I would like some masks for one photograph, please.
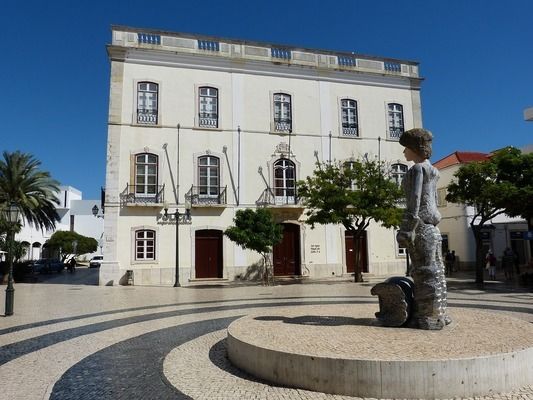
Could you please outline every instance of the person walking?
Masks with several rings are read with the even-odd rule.
[[[74,257],[72,257],[69,261],[68,265],[68,269],[71,273],[75,272],[75,268],[77,263]]]
[[[487,268],[489,272],[489,279],[496,280],[496,258],[492,252],[493,251],[489,250],[486,256],[485,260]]]
[[[514,269],[513,271],[514,263],[514,254],[513,250],[508,247],[504,250],[504,252],[502,258],[502,266],[504,270],[505,278],[508,279],[512,279],[514,276]]]

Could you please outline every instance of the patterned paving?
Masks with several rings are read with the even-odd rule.
[[[275,310],[288,305],[322,305],[377,304],[377,299],[369,295],[370,286],[331,280],[314,284],[288,285],[269,287],[239,285],[209,288],[99,287],[84,285],[78,281],[72,284],[65,280],[60,283],[16,284],[15,316],[0,319],[0,380],[3,384],[0,399],[180,399],[184,398],[253,399],[258,398],[309,399],[340,398],[317,393],[271,386],[263,382],[257,382],[231,367],[225,358],[223,331],[234,318],[267,309]],[[533,293],[493,284],[480,291],[460,279],[450,281],[450,306],[492,311],[533,322]],[[183,354],[181,367],[166,371],[165,365],[177,354]],[[533,399],[533,388],[526,389],[503,398]]]

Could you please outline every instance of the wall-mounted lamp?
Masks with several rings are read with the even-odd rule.
[[[94,217],[99,218],[104,218],[104,216],[102,215],[98,215],[99,211],[99,209],[97,205],[94,205],[92,208],[92,213]]]

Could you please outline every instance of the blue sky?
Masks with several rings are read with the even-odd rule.
[[[423,78],[422,97],[424,126],[435,134],[433,162],[456,150],[488,151],[508,145],[521,146],[533,143],[533,123],[523,121],[523,108],[533,105],[533,2],[528,0],[486,1],[479,0],[417,1],[291,1],[190,1],[53,1],[18,1],[4,2],[0,16],[0,74],[2,78],[0,150],[30,152],[43,162],[43,167],[62,183],[82,190],[86,199],[97,198],[105,177],[109,67],[105,49],[111,38],[110,25],[114,24],[253,40],[345,51],[419,61]]]

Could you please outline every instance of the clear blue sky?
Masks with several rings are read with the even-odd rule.
[[[533,123],[523,121],[523,108],[533,105],[533,0],[484,1],[478,0],[418,1],[291,1],[287,0],[251,1],[148,1],[144,0],[104,1],[20,1],[4,1],[0,13],[0,75],[2,80],[1,111],[1,150],[20,150],[34,154],[61,184],[74,186],[83,191],[85,199],[99,198],[99,187],[105,185],[105,176],[109,66],[105,49],[111,38],[110,25],[115,24],[297,45],[420,61],[423,78],[422,97],[424,126],[435,134],[433,162],[456,150],[488,151],[508,145],[521,146],[533,143]]]

